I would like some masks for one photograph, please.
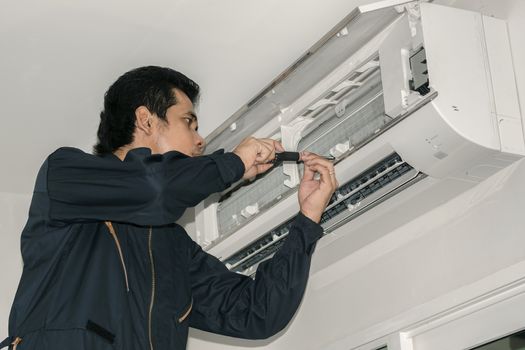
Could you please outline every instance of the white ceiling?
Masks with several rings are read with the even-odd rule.
[[[128,70],[143,65],[169,66],[187,74],[202,86],[202,94],[199,113],[201,131],[205,136],[250,99],[355,7],[372,0],[156,0],[147,1],[127,0],[92,0],[88,1],[54,0],[5,0],[0,13],[0,105],[2,116],[0,156],[3,164],[0,179],[0,192],[30,193],[39,167],[46,156],[59,146],[75,146],[90,152],[94,140],[104,92],[117,77]]]

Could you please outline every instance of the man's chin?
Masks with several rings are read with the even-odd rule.
[[[204,154],[204,150],[203,149],[201,150],[193,151],[191,155],[191,157],[195,157],[202,156]]]

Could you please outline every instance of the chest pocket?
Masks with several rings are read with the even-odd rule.
[[[184,307],[177,317],[176,321],[180,324],[184,322],[189,316],[191,313],[193,306],[193,298],[190,298],[190,300],[188,304]]]

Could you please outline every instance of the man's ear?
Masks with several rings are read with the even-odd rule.
[[[136,121],[136,128],[140,130],[146,134],[147,135],[151,135],[151,134],[153,130],[154,118],[153,114],[149,111],[147,107],[143,106],[139,106],[135,111]]]

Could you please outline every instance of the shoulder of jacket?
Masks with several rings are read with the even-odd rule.
[[[50,154],[47,158],[48,159],[66,158],[70,157],[89,156],[94,156],[85,152],[80,149],[72,147],[60,147]]]

